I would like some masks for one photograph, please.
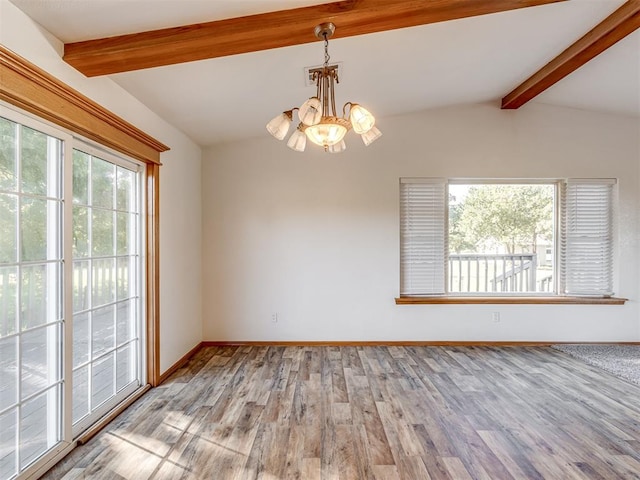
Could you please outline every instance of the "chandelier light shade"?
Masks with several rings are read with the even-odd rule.
[[[271,120],[266,127],[270,134],[279,140],[283,140],[289,131],[293,118],[293,110],[297,111],[299,124],[287,142],[287,146],[296,151],[303,152],[306,147],[307,139],[313,143],[324,148],[325,152],[338,153],[346,150],[345,136],[350,129],[360,135],[365,145],[368,146],[382,135],[379,129],[375,125],[375,118],[368,110],[356,103],[348,102],[344,104],[341,117],[336,114],[335,101],[335,84],[339,83],[337,65],[329,66],[328,40],[335,31],[335,26],[331,23],[324,23],[315,27],[314,32],[317,38],[324,40],[325,60],[322,68],[311,69],[312,77],[316,84],[316,96],[309,98],[300,107],[285,111]]]
[[[322,107],[321,103],[319,99],[315,97],[311,97],[311,98],[304,102],[298,110],[298,115],[301,122],[305,125],[309,126],[317,124],[321,120],[322,114]]]
[[[292,120],[292,110],[284,112],[271,120],[266,127],[270,134],[279,140],[283,140],[287,133],[290,127]]]
[[[349,123],[343,119],[334,117],[322,117],[319,122],[311,126],[305,127],[305,133],[307,136],[314,144],[327,148],[336,144],[343,140],[349,128]]]
[[[362,135],[369,131],[374,127],[375,123],[375,119],[372,114],[358,104],[352,104],[350,111],[350,120],[355,133]]]
[[[380,131],[377,127],[373,126],[371,129],[364,133],[363,133],[361,137],[366,147],[367,146],[368,146],[382,135]]]
[[[302,152],[305,150],[307,137],[303,131],[299,127],[291,136],[288,141],[287,144],[288,147],[296,151]]]
[[[344,140],[339,141],[341,142],[335,144],[328,147],[327,151],[330,153],[339,153],[345,150],[346,148],[346,144]]]

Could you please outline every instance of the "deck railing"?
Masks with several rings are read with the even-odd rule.
[[[554,292],[553,275],[548,275],[538,280],[538,291],[541,292]]]
[[[449,277],[449,292],[481,293],[486,292],[526,292],[549,291],[552,286],[551,276],[543,278],[544,284],[536,281],[537,261],[536,254],[528,253],[526,254],[450,254],[448,259]]]
[[[52,291],[48,291],[48,276],[52,274],[57,275],[57,265],[52,262],[24,267],[19,272],[17,267],[0,268],[0,320],[0,338],[17,333],[18,328],[23,329],[43,324],[47,318],[47,309],[54,308],[47,304],[47,294],[55,298]],[[129,297],[130,273],[129,257],[121,257],[116,260],[112,258],[94,259],[91,268],[88,261],[75,262],[72,281],[73,301],[73,312],[80,312],[88,309],[90,305],[97,306],[112,303],[116,298],[121,299]],[[92,290],[89,286],[89,278],[92,278]],[[16,317],[20,318],[20,325],[16,325]]]

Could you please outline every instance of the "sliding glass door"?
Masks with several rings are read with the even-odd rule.
[[[63,328],[62,305],[62,181],[63,140],[4,118],[0,118],[0,415],[0,479],[11,478],[61,441],[62,360],[61,340]]]
[[[0,105],[0,480],[25,478],[71,446],[75,437],[144,383],[144,316],[142,298],[141,264],[143,239],[141,190],[143,166],[79,141],[66,132]]]
[[[88,146],[73,150],[73,416],[74,432],[81,431],[141,385],[141,326],[138,320],[141,316],[140,253],[140,174],[135,165],[128,165],[106,156],[101,151],[94,155]]]

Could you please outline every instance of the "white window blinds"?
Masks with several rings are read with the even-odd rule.
[[[612,179],[570,179],[561,186],[561,229],[560,268],[561,292],[571,295],[585,295],[608,296],[613,295],[613,189],[616,181]]]
[[[445,294],[446,234],[446,210],[445,206],[446,190],[446,179],[414,179],[406,178],[400,180],[400,241],[401,295]]]

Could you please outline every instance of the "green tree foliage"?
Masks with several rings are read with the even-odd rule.
[[[15,189],[16,174],[15,159],[15,134],[16,124],[0,117],[0,190],[11,191]]]
[[[51,149],[60,147],[60,143],[45,134],[2,118],[0,122],[0,203],[0,264],[14,264],[19,261],[37,262],[47,260],[47,228],[48,206],[54,205],[56,201],[46,200],[47,196],[52,197],[58,194],[56,180],[48,171],[59,171],[58,156],[49,154]],[[16,308],[20,310],[20,322],[24,328],[36,325],[45,320],[46,278],[44,266],[33,265],[23,268],[19,276],[15,266],[0,267],[0,312],[3,320],[0,324],[0,336],[16,332]],[[17,283],[21,284],[21,298],[17,298]],[[18,193],[24,194],[21,198]]]
[[[494,248],[499,244],[503,245],[509,253],[515,253],[517,249],[527,252],[535,253],[537,243],[542,240],[550,240],[553,232],[553,187],[549,185],[483,185],[470,187],[464,201],[451,206],[449,213],[450,217],[450,249],[457,252],[473,250],[478,251]]]
[[[16,124],[0,117],[0,190],[4,192],[16,192],[16,171],[15,158],[16,144],[15,140],[16,134]],[[0,193],[0,263],[6,263],[15,262],[17,249],[15,228],[16,220],[17,196],[9,193]]]
[[[450,204],[449,211],[449,248],[451,252],[461,253],[467,251],[473,251],[477,248],[475,242],[471,240],[472,236],[462,228],[461,222],[461,216],[464,209],[464,204]]]

